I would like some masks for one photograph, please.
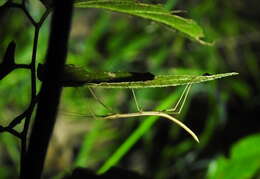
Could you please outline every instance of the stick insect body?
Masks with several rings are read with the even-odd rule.
[[[189,92],[191,87],[191,83],[187,84],[178,101],[174,107],[173,108],[160,111],[143,111],[140,107],[137,100],[135,93],[133,89],[131,89],[135,104],[138,112],[128,113],[114,113],[113,110],[103,103],[95,94],[92,88],[88,87],[93,97],[104,107],[113,113],[108,115],[103,116],[99,116],[95,115],[94,117],[100,119],[106,120],[117,119],[129,118],[136,117],[149,116],[153,116],[162,117],[172,121],[181,127],[191,135],[194,139],[196,141],[199,143],[199,140],[195,133],[190,129],[183,123],[177,119],[170,115],[172,114],[176,114],[176,115],[180,114],[185,103]]]
[[[101,119],[112,119],[127,118],[145,116],[153,116],[162,117],[172,121],[184,129],[199,143],[198,137],[183,123],[172,116],[180,114],[185,103],[192,84],[197,83],[213,80],[229,76],[237,75],[238,73],[235,72],[218,74],[213,75],[206,73],[201,76],[183,75],[158,75],[156,76],[148,72],[143,73],[129,72],[87,72],[84,68],[73,65],[68,65],[68,64],[64,66],[63,74],[60,77],[59,84],[64,87],[72,87],[87,86],[89,89],[93,97],[104,107],[110,111],[110,113],[106,115],[101,116],[95,115],[92,111],[93,117]],[[173,86],[182,85],[187,84],[181,96],[173,108],[159,111],[143,111],[138,104],[136,96],[133,89],[136,88],[166,87]],[[130,88],[132,91],[137,110],[137,112],[121,114],[120,113],[116,113],[98,98],[95,94],[92,88],[97,88],[95,87],[108,88]],[[45,75],[47,70],[46,65],[38,64],[37,75],[39,80],[45,80]]]

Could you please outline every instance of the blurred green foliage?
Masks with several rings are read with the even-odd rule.
[[[193,18],[202,25],[208,38],[215,40],[215,46],[204,46],[192,42],[163,26],[126,15],[91,9],[75,9],[69,48],[68,63],[86,66],[89,70],[120,71],[148,71],[158,74],[189,74],[196,75],[206,73],[221,73],[233,71],[239,72],[239,77],[202,84],[194,85],[184,110],[177,118],[182,120],[199,135],[201,143],[197,144],[179,128],[168,121],[142,118],[134,120],[99,121],[89,117],[92,113],[103,114],[109,112],[92,98],[87,89],[81,88],[64,88],[59,119],[56,126],[46,162],[46,169],[45,178],[61,176],[70,169],[78,166],[91,168],[97,170],[101,168],[106,161],[115,161],[116,166],[133,170],[154,178],[220,178],[259,178],[259,152],[257,147],[259,142],[259,121],[256,116],[259,115],[260,100],[259,91],[260,87],[259,78],[259,44],[260,40],[259,21],[259,2],[255,0],[247,3],[241,0],[209,0],[187,1],[170,0],[148,1],[143,2],[165,3],[165,8],[173,10],[186,10],[181,15]],[[31,57],[33,33],[33,28],[20,10],[12,9],[1,13],[0,22],[0,59],[2,59],[5,50],[10,41],[15,40],[17,45],[16,56],[16,61],[22,63],[28,63]],[[5,125],[24,110],[29,103],[30,87],[29,73],[23,69],[12,73],[0,82],[0,124]],[[7,134],[0,134],[0,178],[11,178],[18,173],[19,164],[19,143],[15,138]],[[167,108],[176,102],[182,91],[182,87],[176,88],[148,89],[136,90],[138,100],[144,109]],[[129,90],[110,89],[96,89],[96,93],[104,102],[114,110],[122,112],[136,111],[134,101]],[[38,51],[37,62],[42,62],[45,56],[49,31],[49,18],[41,30]],[[35,1],[30,1],[30,12],[38,19],[42,5]],[[245,136],[249,138],[241,139]],[[226,154],[231,151],[230,155]]]
[[[231,153],[229,158],[226,158],[223,156],[218,157],[216,161],[213,161],[210,165],[208,176],[208,178],[213,179],[223,178],[224,179],[239,179],[254,178],[255,174],[259,171],[260,165],[260,147],[259,149],[260,141],[260,134],[256,134],[242,139],[237,143],[232,146],[230,153]]]

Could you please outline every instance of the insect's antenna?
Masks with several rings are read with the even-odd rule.
[[[88,87],[89,90],[92,96],[105,108],[112,113],[116,113],[112,110],[113,109],[103,103],[96,95],[92,88]]]
[[[166,110],[164,111],[167,112],[171,112],[175,114],[180,114],[185,103],[191,87],[192,83],[188,83],[190,84],[187,84],[181,95],[181,96],[174,107],[174,108]]]
[[[134,89],[132,87],[131,89],[134,99],[135,103],[138,111],[141,112],[142,110],[139,106],[135,93]]]

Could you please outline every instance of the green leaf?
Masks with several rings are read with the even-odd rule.
[[[260,141],[260,134],[256,134],[245,138],[241,140],[237,143],[232,146],[231,153],[231,158],[227,160],[224,156],[219,157],[216,161],[211,164],[208,173],[208,179],[220,179],[218,178],[227,179],[244,179],[253,178],[254,176],[260,168],[260,147],[259,149]]]
[[[256,135],[252,135],[241,140],[235,144],[233,146],[231,150],[231,155],[232,159],[237,159],[246,157],[250,155],[259,156],[259,161],[260,159],[260,134],[254,134]],[[259,165],[260,167],[260,162]]]
[[[230,76],[236,75],[239,73],[231,72],[233,73],[228,73],[218,74],[207,76],[181,75],[161,75],[155,76],[153,80],[142,81],[122,82],[104,82],[96,84],[95,83],[91,83],[85,84],[86,86],[104,88],[145,88],[162,87],[166,87],[183,85],[191,83],[191,84],[195,83],[199,83],[213,80]]]
[[[65,87],[87,86],[97,88],[145,88],[162,87],[166,87],[197,83],[199,83],[217,79],[230,76],[239,74],[234,72],[230,73],[227,73],[211,75],[204,75],[200,76],[190,75],[160,75],[156,76],[148,72],[144,73],[128,72],[88,72],[83,68],[70,64],[65,65],[63,74],[60,80],[61,85]],[[38,77],[41,81],[45,79],[45,72],[46,70],[45,65],[39,64],[37,72]]]
[[[203,41],[204,34],[202,28],[194,21],[190,19],[186,19],[182,17],[172,14],[172,12],[167,10],[161,5],[154,5],[137,2],[133,0],[75,0],[75,7],[84,8],[99,8],[113,11],[117,12],[124,13],[140,17],[164,24],[185,34],[191,38],[203,44],[207,44],[207,42]]]

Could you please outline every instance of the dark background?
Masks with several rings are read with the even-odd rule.
[[[238,72],[237,76],[206,83],[193,85],[189,98],[183,111],[177,118],[183,121],[199,136],[201,143],[197,144],[181,129],[174,124],[164,119],[160,119],[150,128],[144,131],[144,135],[123,157],[116,166],[135,171],[143,175],[154,178],[221,178],[259,178],[260,162],[256,156],[260,155],[259,148],[259,113],[260,101],[259,90],[260,86],[259,79],[260,33],[259,29],[260,9],[259,1],[255,0],[246,1],[238,0],[199,0],[187,1],[170,0],[166,1],[151,1],[155,3],[164,3],[168,9],[179,10],[185,10],[179,15],[194,19],[204,28],[207,39],[216,41],[214,46],[204,46],[189,40],[181,34],[175,32],[162,25],[131,16],[101,10],[89,9],[75,9],[71,34],[68,58],[68,62],[84,66],[89,70],[106,71],[147,71],[157,74],[192,74]],[[147,119],[143,118],[111,121],[100,121],[83,116],[91,114],[90,109],[97,114],[103,114],[109,112],[93,99],[86,88],[66,88],[63,93],[60,114],[49,150],[46,163],[45,178],[60,177],[74,167],[79,166],[98,170],[106,160],[113,157],[113,154],[121,144],[129,140],[129,136]],[[16,9],[0,12],[0,58],[1,60],[10,41],[15,40],[17,45],[16,60],[20,63],[29,63],[31,56],[33,33],[33,28],[22,12]],[[0,124],[4,126],[12,119],[23,111],[29,103],[30,85],[29,73],[24,70],[17,70],[9,75],[0,82]],[[0,134],[0,178],[9,178],[17,175],[19,167],[19,142],[13,137],[7,134]],[[165,109],[170,107],[163,103],[174,103],[180,95],[184,87],[176,88],[144,89],[136,90],[138,101],[144,110],[152,109],[161,104]],[[119,112],[135,112],[136,108],[130,90],[95,89],[97,95],[109,106]],[[45,56],[49,31],[49,18],[41,30],[38,51],[38,62],[42,62]],[[258,136],[247,145],[245,144],[241,157],[232,158],[232,146],[250,135]],[[29,5],[30,11],[37,20],[43,12],[43,6],[37,1],[32,0]],[[242,170],[251,173],[244,177]],[[245,158],[244,152],[250,157]]]

